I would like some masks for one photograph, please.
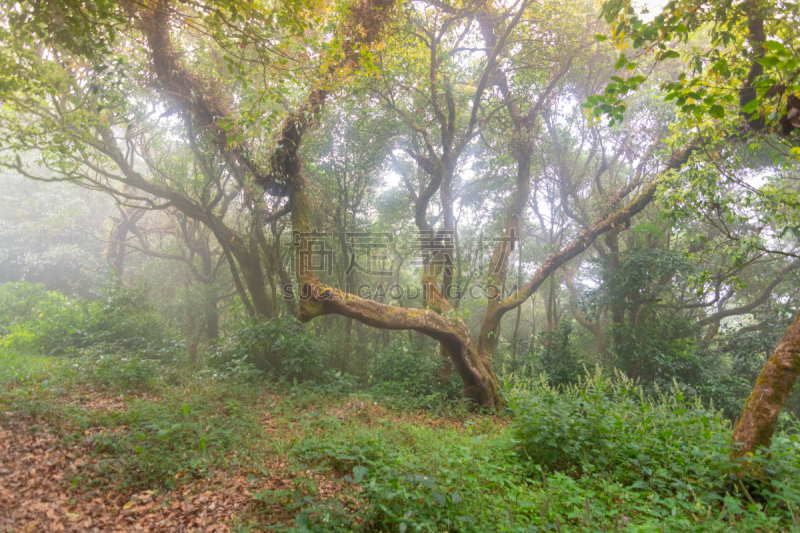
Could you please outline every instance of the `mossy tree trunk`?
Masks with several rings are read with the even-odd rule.
[[[436,267],[422,277],[426,309],[409,309],[366,300],[325,285],[303,264],[310,264],[310,205],[298,150],[306,133],[317,124],[340,70],[360,67],[362,52],[381,38],[385,22],[392,16],[395,0],[361,0],[349,8],[348,21],[342,25],[343,58],[327,67],[332,84],[310,90],[303,103],[283,120],[274,150],[263,165],[257,165],[245,143],[233,142],[218,120],[228,115],[228,104],[199,82],[201,78],[183,68],[180,52],[170,40],[170,10],[167,0],[159,0],[155,8],[126,4],[145,37],[152,54],[152,63],[163,93],[184,110],[194,131],[203,131],[217,147],[223,161],[237,179],[247,174],[273,196],[289,196],[292,226],[296,236],[295,263],[300,296],[298,318],[305,321],[327,314],[339,314],[380,329],[415,330],[440,342],[463,381],[466,396],[485,408],[500,408],[503,404],[490,358],[495,346],[491,334],[498,331],[502,317],[528,299],[557,269],[589,247],[599,235],[628,224],[631,218],[652,201],[656,188],[655,183],[645,188],[638,198],[613,215],[585,229],[572,243],[550,257],[526,284],[506,299],[502,293],[510,254],[521,230],[521,222],[530,191],[530,160],[539,116],[560,78],[571,68],[569,59],[523,114],[498,62],[515,27],[521,21],[529,0],[524,0],[501,33],[497,14],[484,9],[475,14],[491,50],[473,96],[467,128],[457,135],[457,112],[452,83],[439,74],[440,54],[432,48],[430,75],[430,100],[441,136],[441,147],[428,146],[424,153],[406,150],[428,174],[427,184],[417,191],[408,186],[415,206],[415,220],[419,230],[432,230],[427,219],[427,205],[444,184],[445,205],[457,161],[484,127],[478,111],[485,90],[498,83],[514,124],[513,151],[518,164],[517,181],[502,224],[505,239],[494,249],[488,282],[497,292],[496,298],[490,298],[480,332],[474,343],[468,327],[438,288],[437,276],[443,272]],[[255,314],[272,315],[258,262],[250,261],[248,242],[235,234],[229,235],[214,218],[192,204],[185,213],[208,223],[226,249],[231,265],[235,256],[252,299]],[[674,154],[666,169],[677,169],[685,163],[696,143]],[[179,208],[185,199],[166,196]],[[143,182],[142,191],[151,192],[156,186]],[[146,181],[130,170],[136,184]],[[461,18],[459,13],[443,4],[442,8]],[[416,131],[419,126],[409,118],[410,126]],[[125,158],[115,153],[122,166]],[[114,141],[109,130],[108,143]],[[632,188],[620,195],[623,199]]]
[[[752,392],[745,403],[742,414],[733,431],[732,440],[736,447],[732,454],[733,459],[753,452],[759,447],[769,447],[780,412],[792,388],[800,375],[800,313],[786,331],[782,339],[763,367]]]
[[[389,305],[361,298],[322,283],[311,269],[302,267],[311,264],[311,243],[302,243],[311,236],[309,198],[302,184],[297,184],[291,196],[291,212],[292,226],[296,238],[301,244],[295,248],[295,272],[300,294],[298,319],[305,322],[327,314],[336,314],[352,318],[368,326],[390,330],[415,330],[430,337],[439,342],[452,359],[453,365],[464,383],[464,396],[471,399],[479,406],[490,409],[500,409],[504,404],[499,392],[499,383],[494,373],[487,353],[481,352],[473,342],[467,324],[460,318],[444,314],[453,309],[440,292],[435,282],[440,269],[428,269],[422,280],[422,289],[428,305],[428,309],[413,309]]]

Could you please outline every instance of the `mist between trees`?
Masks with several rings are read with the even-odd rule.
[[[768,1],[667,3],[654,14],[626,0],[596,4],[579,0],[510,3],[373,0],[285,3],[155,1],[148,3],[2,3],[0,67],[0,341],[7,354],[79,358],[128,357],[279,387],[314,386],[335,396],[370,390],[406,408],[462,405],[552,429],[557,394],[615,395],[642,408],[668,391],[732,424],[723,450],[742,477],[764,480],[763,455],[796,432],[800,398],[794,386],[800,372],[800,197],[800,89],[797,5]],[[563,445],[541,444],[532,429],[516,432],[541,457]],[[564,464],[576,469],[584,452],[577,451]]]

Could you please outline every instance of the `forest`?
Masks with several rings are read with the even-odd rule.
[[[781,0],[2,0],[0,15],[0,532],[331,532],[800,532],[800,286],[800,3]]]

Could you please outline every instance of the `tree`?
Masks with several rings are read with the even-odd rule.
[[[773,160],[785,164],[800,155],[796,130],[800,125],[800,81],[797,50],[798,8],[796,4],[758,0],[716,4],[704,1],[670,2],[651,21],[645,21],[628,0],[613,0],[604,4],[602,12],[610,26],[612,40],[622,49],[631,44],[639,59],[652,54],[658,61],[680,57],[688,69],[674,80],[663,81],[662,91],[684,114],[684,126],[698,128],[726,144],[723,152],[712,150],[707,153],[709,164],[683,199],[706,201],[723,225],[738,218],[731,209],[724,210],[715,198],[732,185],[740,196],[735,203],[746,210],[757,205],[762,209],[761,219],[777,230],[766,234],[744,236],[725,230],[728,235],[742,243],[737,261],[744,262],[748,251],[757,250],[778,254],[787,232],[798,234],[798,200],[795,187],[780,179],[771,180],[767,187],[756,187],[729,172],[730,163],[741,160],[734,154],[737,142],[750,142],[752,149],[765,145]],[[800,374],[800,339],[795,321],[764,368],[733,432],[732,440],[743,445],[732,454],[737,457],[769,443],[783,403]],[[614,122],[622,119],[626,106],[622,98],[639,87],[646,75],[632,75],[625,78],[619,77],[586,105],[598,116],[608,115]],[[622,52],[616,67],[634,71],[639,66]],[[708,29],[707,49],[686,46],[704,35]],[[675,51],[673,43],[685,46]]]
[[[603,234],[622,230],[653,201],[661,175],[682,169],[701,141],[691,140],[648,168],[646,175],[615,190],[615,206],[587,217],[575,231],[551,242],[547,258],[511,296],[503,293],[531,190],[531,164],[542,130],[557,130],[556,122],[547,123],[548,103],[573,69],[593,61],[587,50],[596,45],[575,21],[591,17],[589,5],[534,5],[524,0],[506,10],[478,3],[457,7],[436,2],[398,6],[391,0],[364,0],[351,4],[281,6],[185,3],[162,0],[151,5],[109,3],[71,11],[47,2],[6,9],[4,34],[14,45],[1,52],[17,66],[13,82],[2,87],[6,128],[2,142],[10,154],[36,154],[44,172],[10,155],[3,164],[34,179],[65,180],[109,192],[122,204],[154,210],[173,209],[209,228],[226,257],[236,289],[252,315],[267,318],[275,313],[258,246],[270,248],[262,227],[290,214],[298,288],[297,315],[304,322],[329,314],[341,315],[384,330],[416,330],[438,341],[462,379],[466,396],[482,407],[499,408],[504,403],[491,365],[501,320],[530,297],[565,264],[585,251]],[[443,253],[425,258],[421,283],[425,307],[417,310],[364,299],[324,282],[311,268],[314,218],[326,205],[301,158],[303,142],[326,115],[328,104],[341,92],[370,95],[398,117],[397,150],[420,167],[419,182],[405,181],[417,230],[428,234],[426,247]],[[512,156],[497,179],[499,235],[482,283],[490,294],[476,338],[452,301],[454,240],[435,237],[439,219],[445,236],[456,232],[456,204],[470,186],[460,183],[460,173],[480,152],[509,150]],[[558,190],[574,196],[564,180]],[[156,112],[148,103],[158,95]]]

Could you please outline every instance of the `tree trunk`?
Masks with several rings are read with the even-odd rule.
[[[299,320],[306,322],[326,314],[336,314],[355,319],[365,325],[382,329],[414,330],[426,335],[441,343],[449,355],[464,384],[464,396],[474,401],[477,406],[489,409],[501,409],[504,403],[499,393],[499,383],[493,371],[488,353],[480,350],[473,344],[468,325],[459,318],[444,316],[452,308],[436,287],[435,275],[423,275],[422,292],[426,297],[428,309],[410,309],[380,303],[358,297],[322,283],[311,270],[298,269],[295,273],[299,286],[300,293],[309,297],[299,300]],[[299,182],[291,194],[291,221],[296,237],[301,240],[310,238],[310,210],[309,199]],[[295,247],[295,265],[310,264],[311,245]]]
[[[352,348],[352,341],[353,319],[349,317],[345,319],[344,340],[344,344],[340,362],[340,371],[345,374],[348,359]]]
[[[128,225],[126,220],[120,220],[110,234],[113,242],[109,243],[107,255],[110,264],[115,276],[121,279],[124,273],[124,262],[126,250],[126,242],[128,231]]]
[[[549,282],[548,297],[546,303],[546,313],[547,329],[548,333],[552,334],[554,330],[554,291],[555,281],[553,275],[550,275]],[[552,335],[547,336],[546,344],[548,348],[552,345]]]
[[[568,305],[568,309],[576,321],[582,326],[592,333],[597,344],[597,349],[601,359],[606,364],[611,364],[607,351],[601,323],[601,311],[599,306],[596,310],[594,321],[590,321],[582,312],[578,307],[578,300],[579,294],[577,289],[574,284],[573,277],[580,265],[578,262],[578,265],[571,269],[565,266],[561,269],[564,271],[564,280],[570,294],[570,300]]]
[[[533,354],[535,350],[536,328],[536,314],[535,312],[536,294],[533,294],[531,301],[532,323],[531,326],[530,354]]]
[[[218,301],[212,298],[209,298],[206,303],[206,311],[205,316],[207,335],[208,339],[211,343],[215,343],[219,337],[219,316],[217,307]]]
[[[191,365],[196,365],[197,359],[197,348],[198,344],[196,338],[196,319],[194,313],[190,310],[187,314],[187,343],[188,359]]]
[[[742,443],[731,454],[732,458],[740,457],[753,452],[760,446],[769,447],[780,412],[792,388],[800,375],[800,313],[788,328],[779,344],[767,361],[758,378],[751,394],[745,403],[742,414],[733,431],[732,443]]]
[[[247,299],[242,285],[230,256],[228,257],[237,290],[244,301],[249,313],[253,312],[257,317],[271,319],[274,315],[274,308],[261,266],[261,259],[257,241],[254,235],[248,236],[246,240],[216,220],[211,219],[209,225],[218,241],[235,259],[241,271],[242,278],[249,294],[251,300]]]
[[[515,360],[517,356],[518,335],[521,315],[522,306],[517,308],[517,313],[514,330],[512,338],[512,356]]]

